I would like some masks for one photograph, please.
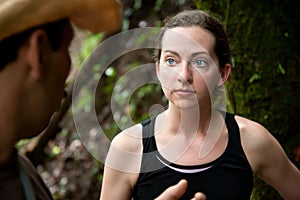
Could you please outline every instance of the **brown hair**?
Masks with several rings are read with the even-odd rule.
[[[48,37],[49,42],[53,50],[56,51],[60,48],[62,43],[63,35],[62,33],[65,26],[69,21],[68,19],[62,19],[60,20],[55,22],[51,22],[46,24],[31,28],[20,33],[18,33],[7,38],[1,41],[0,42],[0,50],[1,54],[0,61],[0,71],[9,63],[13,61],[17,58],[17,54],[19,49],[25,42],[32,32],[38,29],[41,29],[45,31]]]

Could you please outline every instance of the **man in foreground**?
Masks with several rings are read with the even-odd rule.
[[[25,199],[29,200],[39,199],[43,200],[52,199],[50,192],[29,160],[17,152],[15,145],[19,140],[36,136],[46,128],[54,112],[59,109],[61,101],[64,96],[65,81],[69,73],[71,63],[68,50],[73,36],[72,24],[92,32],[107,31],[116,31],[121,25],[121,14],[119,2],[112,0],[50,0],[0,0],[0,50],[1,54],[0,61],[0,109],[1,113],[0,120],[1,129],[0,134],[0,199]]]

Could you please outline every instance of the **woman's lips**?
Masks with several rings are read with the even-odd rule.
[[[173,91],[175,92],[174,93],[178,95],[179,96],[185,97],[194,96],[195,94],[196,93],[192,90],[188,89],[177,89]]]

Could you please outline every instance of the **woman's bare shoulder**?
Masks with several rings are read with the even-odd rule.
[[[140,169],[141,158],[142,154],[142,141],[141,136],[142,128],[139,124],[133,126],[122,131],[114,137],[110,146],[108,154],[105,162],[106,168],[114,169],[114,172],[125,174],[129,173],[130,174],[134,173],[138,173]],[[112,171],[107,169],[106,171]],[[130,177],[132,176],[127,176]]]
[[[130,127],[122,131],[115,136],[112,141],[112,145],[116,146],[116,147],[120,148],[129,152],[136,153],[140,152],[142,143],[142,126],[141,124],[137,124],[135,125]]]
[[[240,130],[241,136],[242,137],[250,138],[255,139],[264,139],[260,137],[268,137],[269,133],[267,129],[259,123],[244,117],[237,115],[236,114],[235,118],[238,124]]]
[[[261,170],[261,169],[265,164],[266,160],[270,159],[271,154],[272,156],[272,151],[274,151],[281,148],[279,144],[271,133],[263,126],[259,123],[249,119],[239,116],[235,117],[240,129],[241,141],[244,150],[252,168],[256,172]]]

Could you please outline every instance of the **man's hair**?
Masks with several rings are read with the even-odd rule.
[[[13,61],[17,58],[18,51],[20,48],[26,41],[33,31],[40,29],[44,30],[46,32],[51,48],[55,51],[59,49],[61,45],[62,41],[63,34],[63,30],[65,26],[68,21],[68,19],[63,19],[58,21],[49,23],[34,27],[22,32],[9,37],[1,41],[0,42],[0,54],[1,52],[0,61],[0,71],[8,64]]]

